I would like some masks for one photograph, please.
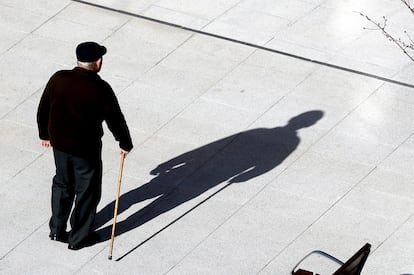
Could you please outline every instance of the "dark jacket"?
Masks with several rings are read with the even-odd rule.
[[[117,98],[109,84],[100,78],[96,72],[77,67],[71,70],[64,70],[56,72],[50,79],[46,86],[40,101],[37,114],[37,119],[40,139],[49,140],[54,148],[72,155],[84,157],[96,155],[100,153],[102,144],[101,139],[103,135],[102,123],[104,120],[122,149],[130,151],[133,146],[128,128],[124,117],[120,109]]]

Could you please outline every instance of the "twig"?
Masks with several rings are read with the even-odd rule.
[[[414,14],[414,7],[411,7],[410,1],[408,0],[401,0],[402,3],[406,5],[409,10]]]
[[[364,17],[375,26],[377,27],[375,28],[365,28],[363,29],[374,30],[378,30],[382,31],[382,32],[387,39],[395,44],[402,50],[405,55],[409,57],[413,62],[414,60],[414,56],[413,56],[406,50],[414,50],[414,45],[413,41],[406,31],[404,31],[411,43],[407,43],[405,42],[400,38],[396,38],[389,33],[386,29],[387,24],[387,20],[385,16],[383,16],[383,23],[378,23],[373,20],[368,16],[360,12],[359,13],[360,15]],[[410,6],[409,0],[400,0],[405,4],[414,12]]]

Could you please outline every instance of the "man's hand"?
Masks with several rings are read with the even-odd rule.
[[[46,147],[47,148],[51,147],[50,140],[41,140],[40,142],[42,147]]]
[[[123,150],[125,149],[120,148],[120,153],[125,155],[126,157],[128,155],[129,151]]]

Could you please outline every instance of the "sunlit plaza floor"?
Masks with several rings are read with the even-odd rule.
[[[363,29],[373,27],[359,12],[379,20],[386,15],[389,30],[401,37],[403,28],[414,33],[414,16],[400,1],[292,0],[212,0],[208,1],[164,0],[115,1],[110,0],[71,1],[65,0],[0,0],[0,219],[0,274],[288,274],[305,255],[314,250],[322,250],[344,261],[367,242],[373,247],[361,274],[383,275],[414,273],[414,63],[379,31]],[[82,41],[97,41],[108,48],[100,76],[112,85],[131,130],[135,147],[125,162],[121,192],[121,202],[112,261],[108,260],[110,230],[119,169],[118,147],[109,130],[105,130],[103,156],[104,167],[103,192],[97,220],[98,231],[105,241],[78,251],[68,250],[66,244],[49,241],[50,193],[54,166],[52,152],[39,146],[36,121],[37,104],[46,82],[55,71],[75,67],[75,46]],[[317,255],[304,263],[304,267],[329,275],[339,266]]]

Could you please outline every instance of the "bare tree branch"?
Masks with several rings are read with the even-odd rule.
[[[400,48],[406,56],[410,58],[413,62],[414,60],[414,42],[413,41],[407,32],[408,31],[404,31],[409,40],[409,42],[405,42],[400,38],[396,38],[386,30],[387,24],[387,18],[384,16],[382,17],[384,22],[380,23],[375,21],[368,16],[360,12],[359,13],[359,14],[367,19],[375,27],[371,28],[365,28],[363,29],[372,30],[380,30],[387,39],[392,42]],[[408,6],[413,13],[414,13],[414,9],[410,6],[409,0],[401,0],[404,4]],[[408,51],[413,51],[412,54]]]
[[[414,44],[414,42],[410,35],[409,35],[407,31],[404,31],[404,32],[410,41],[413,46]]]
[[[406,5],[409,10],[414,14],[414,7],[412,7],[409,0],[401,0],[402,3]]]

